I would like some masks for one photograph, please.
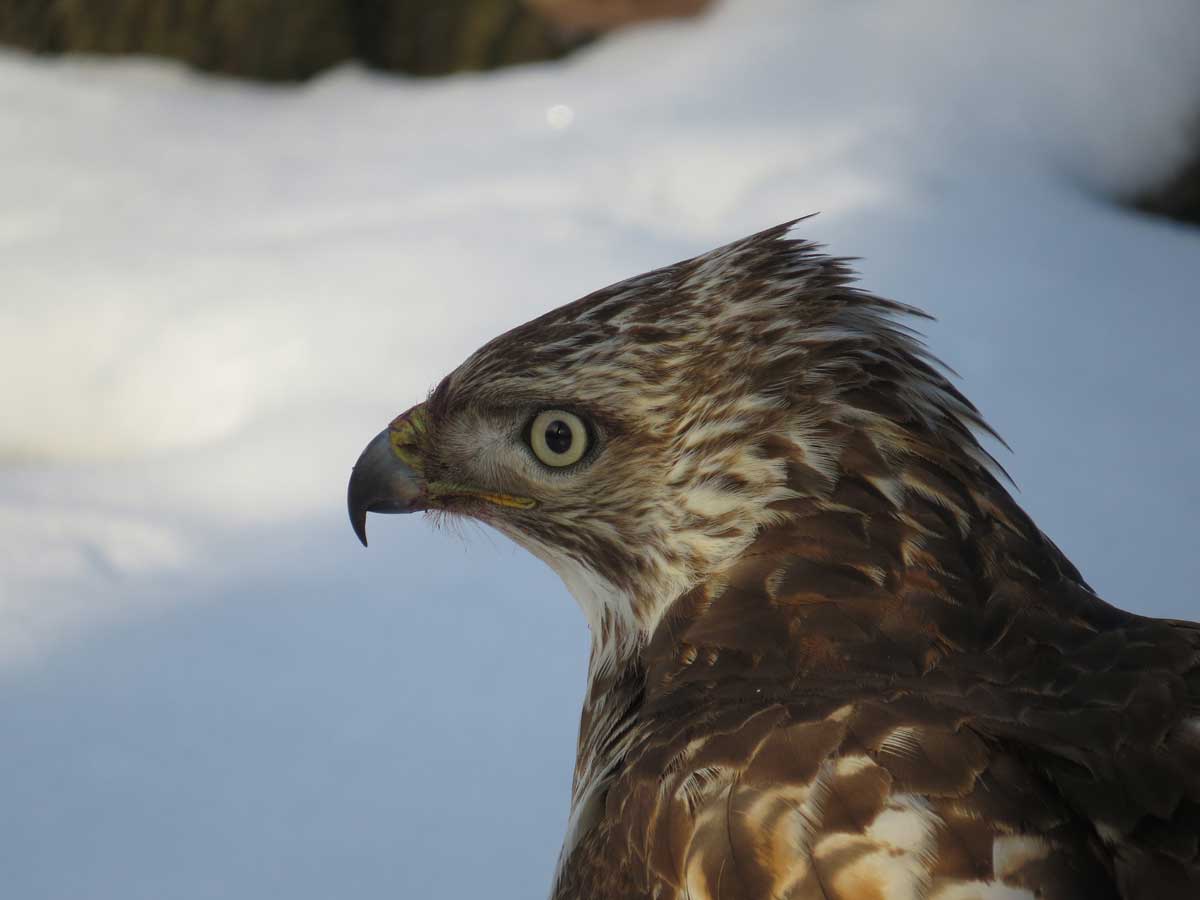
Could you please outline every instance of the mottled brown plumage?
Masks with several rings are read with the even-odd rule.
[[[399,417],[361,460],[351,484],[352,514],[429,508],[474,516],[502,530],[554,566],[580,602],[594,634],[589,689],[583,712],[570,825],[551,896],[595,900],[803,900],[955,900],[1039,897],[1048,900],[1200,898],[1200,626],[1131,615],[1103,602],[1012,499],[973,432],[987,427],[897,317],[914,311],[855,289],[844,264],[819,254],[781,227],[601,291],[497,338],[450,375],[424,404]],[[561,471],[540,464],[528,445],[530,417],[545,409],[569,410],[591,428],[588,456]]]

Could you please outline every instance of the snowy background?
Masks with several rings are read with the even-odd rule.
[[[270,88],[207,78],[155,61],[42,60],[0,53],[0,890],[5,899],[543,897],[563,832],[587,642],[583,620],[553,575],[496,535],[434,533],[420,518],[372,517],[370,551],[358,546],[346,520],[343,490],[363,444],[487,337],[587,291],[805,213],[821,212],[804,230],[858,263],[866,287],[931,310],[930,343],[1016,452],[1002,455],[1030,512],[1108,599],[1150,615],[1200,617],[1200,488],[1195,467],[1200,439],[1200,230],[1143,217],[1112,202],[1181,162],[1200,106],[1200,7],[1196,3],[728,0],[703,20],[630,29],[562,62],[427,82],[341,69],[300,87]]]

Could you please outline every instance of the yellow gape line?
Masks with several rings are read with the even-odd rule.
[[[537,502],[530,498],[518,497],[505,494],[481,492],[474,495],[497,505],[513,508],[522,509],[529,509],[535,507]]]
[[[501,493],[472,488],[467,486],[444,482],[433,482],[428,485],[430,500],[439,501],[452,497],[471,497],[480,499],[498,506],[519,509],[529,509],[536,506],[536,501],[531,498],[527,498]]]

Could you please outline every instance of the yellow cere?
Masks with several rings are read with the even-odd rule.
[[[419,404],[396,418],[389,426],[389,438],[394,455],[418,473],[423,472],[423,460],[420,448],[420,439],[425,429],[425,413],[424,404]]]

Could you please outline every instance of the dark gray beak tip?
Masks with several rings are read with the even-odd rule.
[[[363,545],[367,547],[366,520],[368,512],[396,514],[416,512],[427,508],[425,483],[415,471],[392,452],[389,435],[386,429],[369,443],[354,466],[347,489],[347,502],[350,521],[355,534]]]
[[[366,523],[367,507],[357,503],[353,493],[354,482],[352,474],[348,499],[348,505],[350,521],[355,534],[364,547],[368,546]]]

